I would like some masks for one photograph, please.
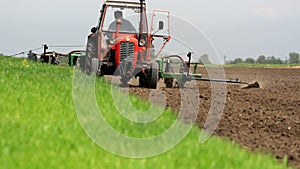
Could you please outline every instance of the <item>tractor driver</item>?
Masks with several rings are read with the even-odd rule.
[[[120,12],[119,10],[114,12],[115,21],[112,22],[109,27],[109,31],[116,31],[116,27],[117,19],[121,19],[121,21],[120,32],[124,32],[135,33],[137,32],[135,28],[130,21],[127,20],[123,18],[123,14],[121,10]]]

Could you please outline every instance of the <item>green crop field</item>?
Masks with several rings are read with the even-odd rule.
[[[72,97],[72,88],[73,68],[48,65],[39,63],[35,63],[22,59],[17,59],[6,57],[0,57],[0,169],[95,169],[110,168],[114,169],[139,168],[147,168],[151,169],[155,168],[164,169],[180,168],[195,169],[203,168],[230,169],[243,169],[247,168],[252,169],[281,169],[286,168],[286,161],[279,162],[270,155],[259,153],[251,153],[239,147],[234,142],[216,137],[212,137],[209,141],[203,144],[198,143],[200,131],[197,127],[194,127],[184,140],[173,149],[163,154],[151,158],[139,159],[126,158],[111,154],[96,145],[87,135],[84,131],[79,122],[74,107]],[[157,134],[163,131],[172,124],[176,117],[170,110],[166,110],[163,114],[157,121],[150,124],[135,124],[125,120],[119,114],[112,103],[112,97],[110,94],[111,87],[100,79],[98,79],[96,92],[97,102],[101,105],[105,105],[103,113],[109,123],[117,130],[127,135],[138,137],[146,137]],[[143,110],[148,108],[150,104],[131,96],[130,98],[136,109]]]

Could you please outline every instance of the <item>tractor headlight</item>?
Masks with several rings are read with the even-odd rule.
[[[139,43],[140,46],[145,46],[146,43],[144,39],[141,39]]]
[[[109,38],[109,44],[114,45],[116,43],[116,39],[115,38],[111,38],[110,40]]]

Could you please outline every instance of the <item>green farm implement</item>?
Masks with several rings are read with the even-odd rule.
[[[83,64],[84,59],[77,59],[83,57],[87,56],[86,55],[86,52],[82,50],[75,50],[66,54],[64,53],[59,53],[54,51],[52,52],[47,52],[40,54],[41,58],[40,58],[42,63],[49,63],[55,65],[65,65],[74,66],[77,64],[77,60],[79,60],[83,63],[80,64]]]
[[[178,55],[171,55],[162,57],[157,59],[156,62],[158,63],[159,67],[159,79],[163,79],[164,82],[167,88],[172,88],[176,84],[179,88],[183,88],[186,82],[194,80],[199,81],[221,82],[226,83],[244,84],[247,85],[245,88],[259,88],[259,84],[258,82],[250,83],[241,81],[238,79],[219,79],[203,78],[201,74],[197,74],[197,70],[198,64],[194,64],[193,71],[193,73],[190,73],[191,63],[191,53],[188,53],[187,58],[188,56],[189,61],[185,61]]]

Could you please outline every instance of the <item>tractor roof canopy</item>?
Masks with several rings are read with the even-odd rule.
[[[104,16],[105,16],[102,21],[102,29],[104,32],[107,31],[112,32],[116,31],[116,23],[115,12],[122,12],[122,22],[120,32],[123,33],[131,33],[135,34],[139,33],[141,20],[142,18],[143,24],[143,33],[147,33],[148,31],[148,27],[146,13],[145,3],[143,1],[143,14],[141,19],[141,13],[140,4],[139,2],[123,1],[111,1],[111,0],[105,2]]]
[[[107,5],[120,6],[135,7],[140,7],[140,2],[138,1],[120,1],[108,0],[104,3]],[[147,6],[146,5],[145,0],[143,3],[143,7]]]

